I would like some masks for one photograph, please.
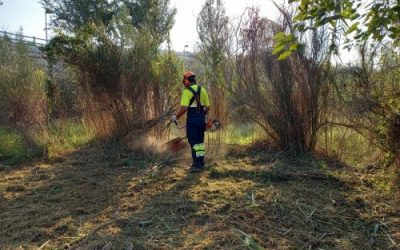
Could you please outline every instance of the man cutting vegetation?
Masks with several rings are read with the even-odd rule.
[[[171,117],[172,121],[176,123],[178,119],[187,113],[186,131],[189,144],[190,144],[191,148],[193,162],[191,168],[192,171],[201,171],[204,167],[205,148],[204,137],[206,126],[206,116],[210,109],[210,104],[208,95],[205,89],[196,83],[196,76],[190,71],[186,71],[183,76],[183,83],[185,87],[183,91],[180,105],[181,105],[179,112]]]

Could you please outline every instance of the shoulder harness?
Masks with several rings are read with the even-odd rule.
[[[196,101],[197,107],[196,106],[198,114],[201,110],[201,105],[202,107],[201,100],[201,86],[197,85],[198,86],[197,91],[197,92],[190,86],[187,87],[187,88],[193,95],[189,103],[189,108],[193,103],[195,101]]]

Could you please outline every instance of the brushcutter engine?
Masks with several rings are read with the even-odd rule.
[[[210,119],[206,124],[206,131],[209,132],[214,132],[220,129],[221,129],[222,125],[220,121],[217,119],[210,120],[212,119]]]

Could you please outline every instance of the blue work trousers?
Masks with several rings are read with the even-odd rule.
[[[204,141],[205,129],[206,124],[205,123],[205,112],[202,110],[198,113],[195,108],[189,108],[187,119],[187,124],[186,129],[188,141],[191,147],[191,150],[193,162],[193,167],[197,167],[199,168],[204,167],[205,147]]]

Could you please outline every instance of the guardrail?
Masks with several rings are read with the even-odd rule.
[[[46,39],[39,38],[34,36],[26,36],[22,34],[11,33],[6,31],[0,31],[0,36],[9,38],[11,40],[16,42],[21,41],[30,45],[36,46],[37,47],[41,47],[46,45],[47,43]]]

